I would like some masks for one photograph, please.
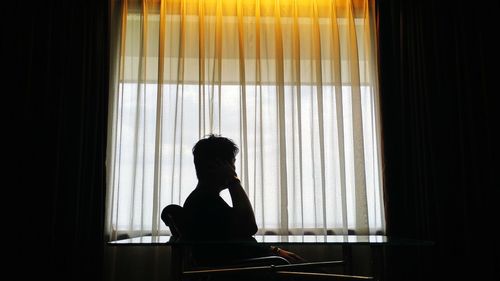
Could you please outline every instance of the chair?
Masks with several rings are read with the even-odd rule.
[[[343,265],[344,261],[340,260],[319,262],[308,262],[292,264],[285,259],[279,256],[269,256],[245,259],[235,260],[228,264],[227,263],[209,267],[197,264],[191,253],[191,244],[186,239],[186,222],[182,207],[175,204],[170,204],[163,209],[161,215],[161,219],[169,228],[172,234],[170,241],[172,246],[172,273],[173,281],[195,280],[247,280],[253,276],[258,280],[354,280],[374,280],[372,277],[325,273],[324,271],[320,272],[311,272],[312,269],[320,269],[326,266],[334,266]]]

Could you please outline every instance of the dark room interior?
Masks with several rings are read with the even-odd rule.
[[[386,202],[387,235],[434,241],[434,245],[425,263],[429,266],[423,274],[410,276],[398,269],[400,258],[388,259],[392,265],[385,274],[388,280],[492,280],[498,279],[500,263],[500,242],[496,237],[499,211],[498,148],[497,125],[499,82],[498,14],[499,6],[497,1],[463,1],[377,0],[377,18],[379,42],[379,68],[384,166],[383,170]],[[109,12],[114,1],[51,1],[15,2],[12,9],[4,10],[12,20],[3,24],[9,38],[1,43],[11,51],[5,52],[10,65],[8,85],[17,85],[4,93],[15,96],[15,102],[4,104],[12,110],[8,120],[15,120],[10,134],[5,135],[13,145],[8,151],[12,179],[8,185],[15,191],[3,199],[18,203],[4,214],[15,213],[12,225],[16,231],[8,235],[22,235],[8,242],[14,253],[15,262],[25,268],[16,274],[22,280],[35,277],[40,280],[102,280],[104,269],[104,226],[109,68]],[[29,200],[19,198],[29,194]]]

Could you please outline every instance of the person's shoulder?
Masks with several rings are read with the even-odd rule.
[[[224,200],[219,196],[215,196],[202,190],[197,189],[192,192],[187,198],[184,203],[183,207],[187,211],[198,213],[216,213],[222,211],[226,211],[226,209],[230,208]]]
[[[192,207],[192,205],[196,203],[196,201],[198,201],[199,196],[197,190],[195,189],[189,194],[184,203],[183,206],[184,209]]]
[[[198,189],[200,188],[195,188],[189,195],[186,199],[183,205],[184,209],[198,209],[202,206],[207,203],[207,198],[206,194],[204,194],[203,190]]]

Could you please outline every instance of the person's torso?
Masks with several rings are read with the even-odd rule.
[[[183,206],[186,220],[188,228],[187,239],[193,241],[202,243],[192,247],[193,252],[193,256],[198,263],[205,264],[220,264],[232,260],[260,256],[268,255],[268,247],[258,245],[253,237],[241,238],[243,237],[233,237],[232,231],[233,223],[233,209],[218,195],[211,194],[200,189],[195,189],[188,197]],[[239,244],[240,239],[245,243]]]

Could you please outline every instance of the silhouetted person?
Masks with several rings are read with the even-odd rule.
[[[258,244],[253,237],[258,229],[252,207],[235,170],[236,156],[239,150],[236,144],[228,138],[214,135],[209,136],[197,142],[193,149],[194,162],[198,180],[198,184],[185,201],[184,206],[188,228],[188,239],[194,241],[213,242],[217,241],[224,243],[198,245],[192,249],[195,260],[203,264],[218,264],[238,259],[274,255],[282,256],[291,262],[304,261],[301,257],[291,252],[275,247],[270,247]],[[227,188],[232,201],[232,208],[220,197],[220,192]],[[248,241],[248,243],[237,243],[242,241]]]

